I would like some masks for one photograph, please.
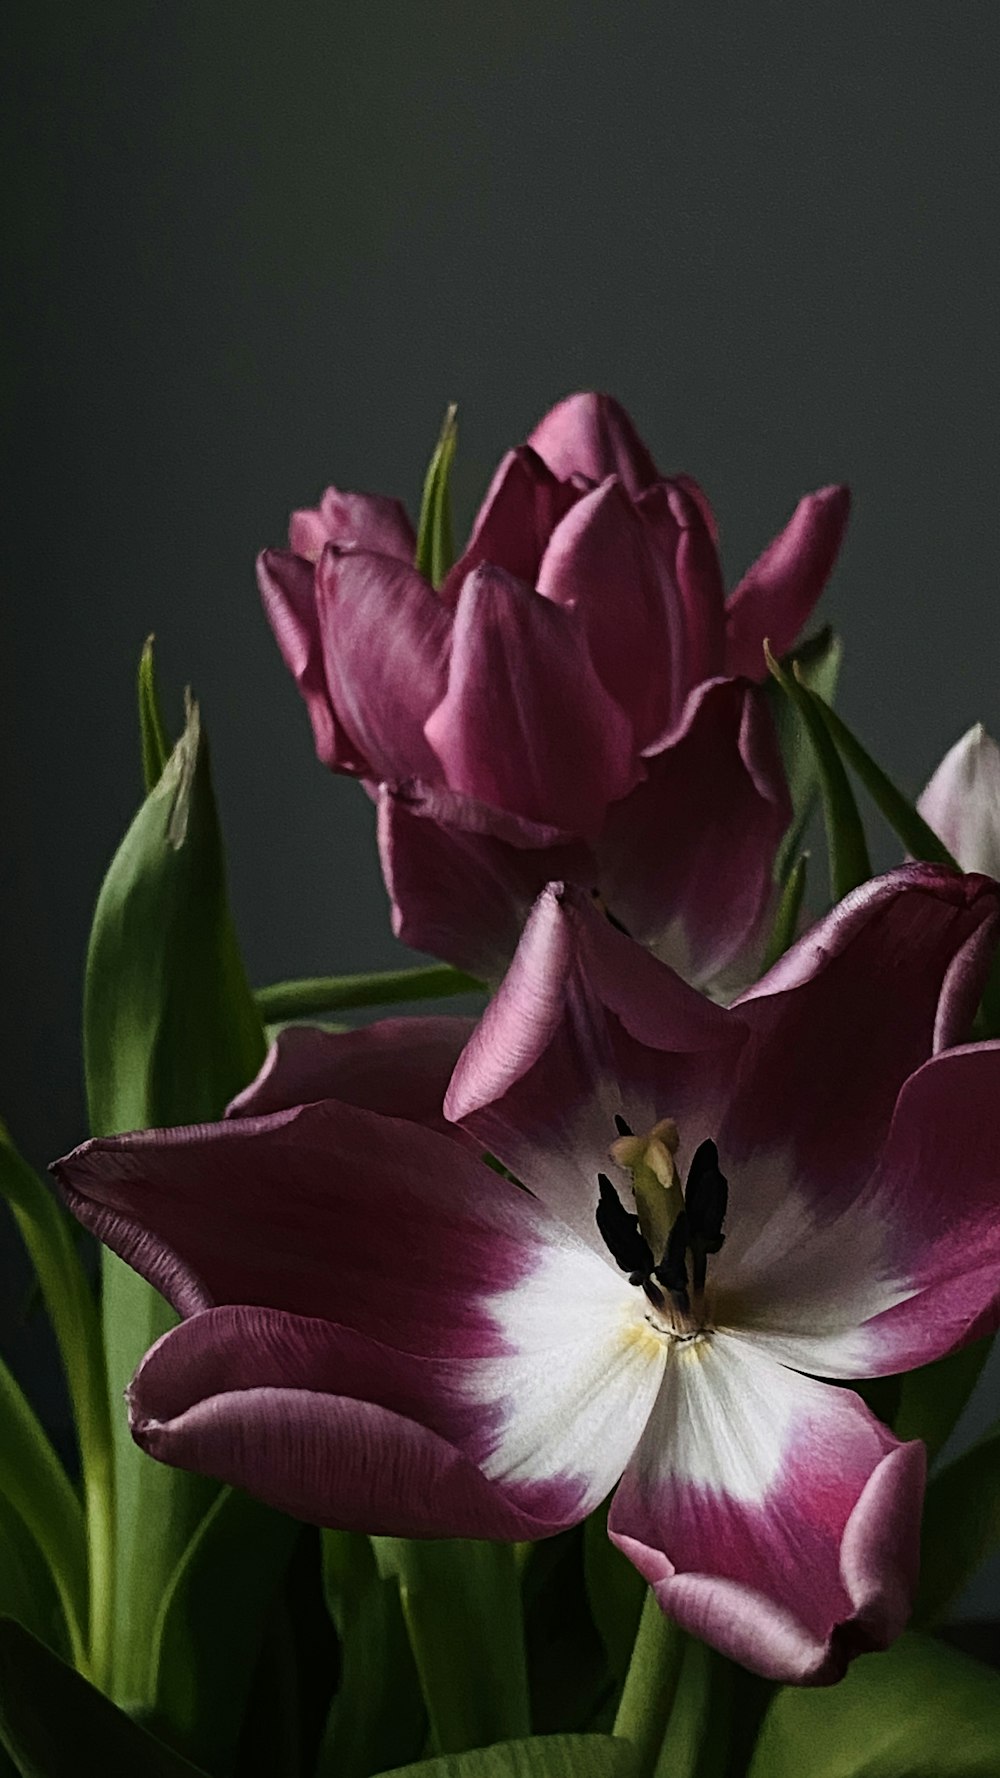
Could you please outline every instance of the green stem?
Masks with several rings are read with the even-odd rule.
[[[660,1609],[651,1589],[646,1597],[613,1733],[631,1742],[636,1751],[638,1778],[648,1778],[654,1771],[676,1695],[686,1639],[681,1631]]]
[[[96,1683],[103,1688],[109,1680],[114,1619],[114,1568],[115,1518],[113,1445],[104,1348],[98,1309],[73,1239],[72,1225],[39,1178],[17,1152],[0,1123],[0,1190],[10,1205],[36,1274],[61,1357],[76,1426],[84,1493],[89,1574],[89,1666]]]
[[[34,1412],[13,1375],[0,1360],[0,1489],[28,1528],[48,1564],[63,1607],[74,1663],[81,1672],[89,1675],[86,1626],[88,1582],[84,1522],[80,1502]]]
[[[255,1000],[262,1018],[269,1023],[317,1015],[325,1012],[442,997],[481,990],[482,984],[473,978],[447,965],[432,965],[386,972],[302,979],[274,984],[256,991]]]

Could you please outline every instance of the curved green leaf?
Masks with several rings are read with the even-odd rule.
[[[87,1664],[88,1587],[85,1522],[80,1502],[35,1413],[8,1367],[0,1360],[0,1493],[24,1523],[46,1560],[62,1604],[74,1659],[81,1668]]]
[[[762,965],[761,973],[765,972],[784,955],[798,934],[798,926],[805,890],[809,856],[808,852],[803,852],[789,871],[779,899]]]
[[[15,1762],[21,1778],[205,1778],[205,1774],[151,1736],[23,1628],[7,1619],[0,1621],[0,1742]]]
[[[931,1638],[909,1633],[886,1652],[857,1659],[840,1685],[826,1689],[783,1688],[768,1714],[750,1768],[750,1778],[997,1778],[1000,1741],[1000,1675]]]
[[[27,1629],[63,1658],[72,1658],[64,1612],[51,1571],[35,1539],[8,1499],[0,1494],[0,1618],[10,1617]]]
[[[269,1023],[307,1019],[324,1012],[444,997],[482,990],[482,983],[448,965],[436,964],[380,973],[369,973],[338,977],[309,978],[278,983],[257,990],[255,998],[259,1016]]]
[[[863,826],[845,769],[818,707],[804,680],[798,679],[776,660],[765,645],[765,653],[769,670],[801,717],[814,753],[824,814],[832,898],[836,902],[872,875]]]
[[[468,1752],[427,1760],[382,1774],[379,1778],[634,1778],[637,1770],[633,1752],[626,1742],[604,1735],[553,1735],[510,1741]]]
[[[776,683],[769,686],[769,701],[774,719],[792,804],[793,816],[778,853],[775,870],[776,881],[783,884],[802,847],[805,831],[819,792],[819,780],[815,752],[799,710]],[[804,684],[817,691],[831,704],[835,695],[843,653],[841,638],[827,626],[782,658],[782,665],[788,672],[797,669]]]
[[[417,1757],[427,1741],[427,1716],[403,1614],[396,1576],[381,1577],[369,1537],[354,1533],[326,1531],[322,1534],[324,1592],[341,1645],[341,1673],[328,1719],[316,1778],[365,1778],[375,1770]]]
[[[972,1447],[938,1473],[928,1485],[923,1520],[920,1583],[913,1618],[915,1626],[926,1629],[942,1621],[983,1562],[1000,1548],[1000,1423]]]
[[[809,694],[841,756],[855,771],[890,826],[912,857],[919,860],[957,867],[952,855],[909,800],[897,788],[822,695],[812,689]]]
[[[436,587],[440,586],[454,562],[454,550],[450,492],[450,475],[457,442],[456,406],[452,404],[447,408],[439,439],[426,474],[418,531],[415,566]]]
[[[154,654],[154,638],[149,636],[141,653],[137,679],[137,696],[144,781],[147,793],[153,789],[161,776],[170,752],[170,748],[160,706],[156,681]]]

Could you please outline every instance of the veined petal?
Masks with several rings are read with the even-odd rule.
[[[606,1169],[618,1111],[638,1130],[650,1128],[661,1116],[688,1117],[683,1128],[687,1154],[717,1126],[745,1032],[739,1019],[708,1002],[631,939],[614,930],[582,891],[551,884],[537,903],[507,975],[459,1061],[445,1103],[445,1114],[476,1135],[513,1173],[606,1258],[607,1254],[596,1227],[597,1171]]]
[[[509,452],[501,462],[473,524],[468,545],[447,576],[441,593],[447,604],[455,605],[468,574],[485,563],[491,563],[533,586],[550,536],[562,517],[580,497],[580,490],[557,479],[535,451],[526,446]]]
[[[777,1681],[818,1684],[838,1680],[853,1655],[886,1646],[904,1627],[916,1578],[924,1465],[922,1445],[900,1446],[852,1392],[811,1381],[718,1334],[672,1352],[658,1401],[640,1446],[612,1503],[610,1535],[653,1587],[663,1609],[681,1625],[753,1670]]]
[[[580,881],[596,881],[596,864],[587,846],[517,817],[506,816],[441,789],[410,785],[403,791],[380,789],[378,832],[382,871],[391,900],[393,932],[407,944],[441,958],[485,982],[499,982],[513,954],[534,899],[549,880],[566,875]]]
[[[919,800],[918,809],[964,870],[981,872],[1000,879],[1000,748],[978,722],[945,755]]]
[[[528,442],[559,479],[566,480],[579,475],[597,484],[613,473],[619,476],[628,493],[633,497],[660,477],[656,465],[623,406],[611,395],[588,391],[567,396],[549,411],[532,431]]]
[[[345,492],[329,486],[324,493],[318,508],[297,510],[291,514],[289,536],[290,548],[301,556],[316,562],[328,541],[341,549],[357,549],[397,558],[412,565],[415,556],[416,536],[405,509],[399,500],[379,495]]]
[[[629,719],[600,683],[590,660],[581,626],[571,615],[500,570],[482,567],[466,578],[457,606],[447,692],[425,723],[425,734],[450,787],[464,795],[573,834],[590,835],[599,828],[608,803],[627,793],[642,774]]]
[[[440,599],[416,570],[394,558],[359,552],[339,553],[329,545],[316,568],[316,595],[327,682],[338,719],[380,779],[398,782],[413,776],[434,776],[440,768],[424,737],[424,721],[445,692],[452,617]]]
[[[601,890],[608,904],[630,933],[697,986],[709,989],[736,974],[739,964],[760,942],[774,903],[773,868],[778,846],[792,814],[772,720],[760,688],[735,680],[718,680],[701,687],[690,699],[683,726],[669,746],[647,760],[648,777],[626,798],[611,808],[598,845]]]
[[[257,564],[258,583],[264,608],[286,665],[294,677],[307,707],[319,761],[333,769],[364,775],[371,769],[335,716],[327,683],[315,593],[313,565],[301,556],[284,551],[269,550],[262,553]]]
[[[688,694],[702,682],[726,672],[725,653],[725,589],[714,531],[707,521],[704,495],[698,500],[683,477],[657,483],[641,495],[636,503],[660,562],[664,599],[678,608],[674,623],[673,680],[673,709],[680,710]]]
[[[446,1130],[442,1107],[445,1090],[457,1060],[475,1025],[473,1018],[441,1016],[387,1018],[357,1030],[334,1032],[311,1026],[289,1026],[278,1034],[256,1079],[228,1105],[226,1117],[255,1117],[330,1098],[388,1115]]]
[[[672,716],[673,652],[684,645],[676,633],[681,615],[675,598],[664,597],[663,573],[654,555],[646,526],[615,475],[579,500],[552,533],[538,572],[537,588],[543,596],[576,613],[586,635],[590,654],[602,683],[631,718],[638,746],[643,747],[668,727]]]
[[[839,553],[849,514],[850,496],[847,487],[830,485],[802,498],[788,523],[747,572],[730,597],[726,612],[727,648],[726,673],[764,680],[766,673],[762,647],[766,638],[777,657],[793,646],[821,594]]]

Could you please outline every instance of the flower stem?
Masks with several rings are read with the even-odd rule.
[[[256,991],[255,1000],[262,1018],[270,1023],[333,1011],[449,996],[482,989],[482,984],[472,977],[447,965],[431,965],[386,972],[301,979],[274,984]]]
[[[664,1615],[651,1588],[647,1593],[621,1700],[614,1725],[614,1734],[631,1742],[636,1751],[638,1778],[650,1778],[656,1764],[676,1695],[686,1639],[682,1631]]]

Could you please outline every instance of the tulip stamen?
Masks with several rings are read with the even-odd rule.
[[[683,1189],[675,1160],[680,1143],[676,1123],[670,1118],[660,1120],[646,1136],[636,1136],[624,1118],[615,1114],[617,1136],[609,1151],[611,1158],[631,1173],[636,1212],[627,1211],[607,1173],[598,1173],[599,1200],[595,1219],[606,1246],[633,1286],[641,1288],[656,1315],[654,1325],[677,1338],[689,1338],[705,1327],[708,1258],[721,1250],[724,1240],[723,1226],[728,1205],[728,1182],[721,1170],[715,1141],[707,1138],[696,1148]]]

